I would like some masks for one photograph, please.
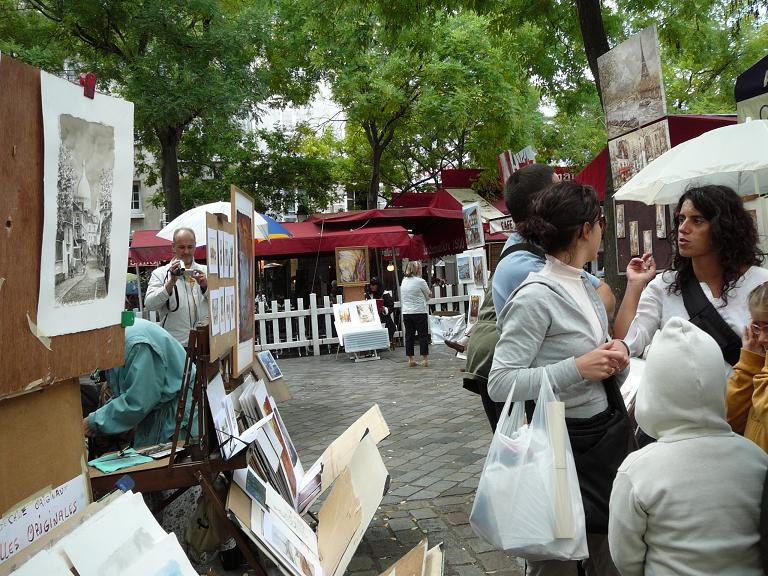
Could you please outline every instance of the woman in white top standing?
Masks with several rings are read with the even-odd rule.
[[[409,367],[416,367],[414,356],[414,338],[418,332],[420,352],[423,366],[428,366],[429,341],[428,324],[428,307],[427,302],[432,296],[426,281],[421,276],[421,263],[417,261],[410,261],[406,267],[400,290],[402,312],[405,331],[405,342],[406,354],[409,360]]]
[[[675,249],[671,269],[656,277],[656,266],[650,253],[631,260],[627,268],[627,288],[615,321],[614,336],[624,340],[632,356],[641,356],[657,332],[673,315],[688,319],[689,315],[683,301],[682,288],[687,281],[698,281],[705,296],[738,337],[751,319],[746,298],[754,288],[768,280],[768,270],[759,267],[764,257],[758,246],[758,235],[754,220],[744,208],[742,199],[730,188],[714,184],[688,189],[680,199],[675,211],[672,239]]]

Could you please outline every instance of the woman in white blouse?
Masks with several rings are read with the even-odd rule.
[[[417,333],[419,337],[419,346],[423,366],[428,366],[429,341],[428,324],[428,306],[427,302],[432,296],[426,281],[421,277],[421,263],[417,261],[410,261],[406,267],[400,290],[402,313],[405,332],[405,342],[406,354],[409,360],[409,367],[416,367],[414,356],[414,341]]]
[[[749,323],[750,315],[747,305],[747,296],[757,286],[768,280],[768,270],[759,267],[764,257],[758,246],[758,236],[754,220],[744,208],[742,198],[726,186],[707,185],[690,189],[680,198],[675,212],[672,241],[676,249],[670,269],[656,277],[656,267],[651,254],[632,259],[627,268],[627,288],[615,321],[614,336],[624,340],[632,356],[641,356],[657,332],[673,315],[688,319],[689,315],[683,302],[682,287],[687,280],[694,279],[699,282],[706,297],[737,335],[742,334],[744,326]]]

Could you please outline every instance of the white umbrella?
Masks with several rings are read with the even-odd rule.
[[[230,203],[220,201],[198,206],[184,212],[169,223],[157,233],[157,237],[173,241],[173,232],[179,228],[189,228],[194,231],[196,239],[196,246],[203,246],[207,244],[206,229],[206,213],[219,214],[224,214],[229,218],[231,211]]]
[[[166,225],[163,229],[158,232],[156,236],[173,241],[173,232],[179,228],[190,228],[195,232],[196,246],[203,246],[207,244],[206,231],[206,213],[227,215],[228,221],[231,214],[231,206],[230,202],[219,201],[195,207],[185,212]],[[266,240],[272,237],[288,237],[290,233],[268,216],[254,212],[253,229],[253,239]]]
[[[742,196],[754,194],[768,194],[768,120],[756,120],[750,122],[727,126],[710,131],[676,146],[655,159],[630,179],[614,196],[615,201],[639,201],[648,204],[675,204],[689,186],[712,184],[729,186]]]

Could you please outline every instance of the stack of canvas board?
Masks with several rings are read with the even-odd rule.
[[[283,500],[280,495],[251,468],[235,473],[235,482],[230,489],[227,505],[231,517],[264,554],[268,556],[285,575],[292,576],[339,576],[344,573],[386,491],[388,484],[388,474],[372,436],[367,434],[358,443],[348,464],[337,479],[319,512],[316,534],[296,511]]]
[[[141,494],[126,492],[104,506],[59,540],[39,551],[13,572],[14,576],[36,576],[43,574],[50,576],[72,576],[73,571],[80,576],[162,576],[170,574],[178,576],[197,576],[197,572],[190,563],[174,534],[167,534],[157,522],[145,504]]]

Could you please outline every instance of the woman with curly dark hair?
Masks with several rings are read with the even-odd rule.
[[[641,356],[656,332],[674,315],[687,319],[691,317],[683,300],[684,286],[691,285],[690,290],[701,290],[720,316],[736,335],[740,335],[751,318],[746,299],[755,287],[768,280],[768,270],[759,267],[764,256],[758,246],[758,235],[754,221],[744,208],[742,198],[729,187],[716,185],[706,185],[688,189],[679,200],[675,212],[672,240],[675,250],[670,269],[656,277],[656,267],[651,254],[632,259],[627,268],[627,288],[615,322],[614,336],[624,340],[632,356]]]

